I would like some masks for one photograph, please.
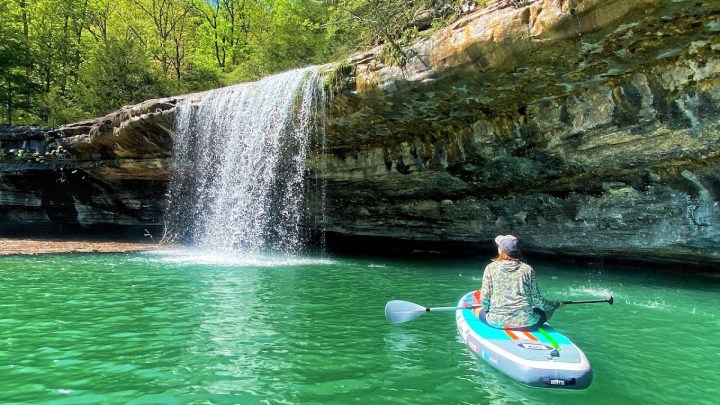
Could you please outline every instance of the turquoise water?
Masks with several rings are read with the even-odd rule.
[[[594,382],[586,391],[562,391],[524,387],[508,379],[474,357],[457,336],[453,312],[431,312],[404,324],[389,324],[382,313],[387,300],[401,299],[429,306],[453,306],[464,293],[478,287],[485,260],[444,261],[338,257],[308,258],[232,257],[179,251],[132,254],[15,256],[0,258],[0,403],[235,404],[345,404],[354,403],[425,404],[637,404],[715,403],[720,397],[720,310],[720,278],[660,273],[640,269],[534,263],[542,291],[549,297],[568,300],[605,299],[612,290],[616,303],[567,306],[556,313],[551,323],[583,349],[593,366]]]

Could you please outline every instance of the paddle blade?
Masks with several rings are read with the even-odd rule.
[[[392,323],[402,323],[413,319],[428,311],[426,308],[420,305],[405,301],[397,300],[388,301],[385,307],[385,313],[386,319]]]

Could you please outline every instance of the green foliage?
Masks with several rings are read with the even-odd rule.
[[[302,65],[307,65],[321,62],[324,48],[324,38],[325,34],[321,27],[325,20],[326,10],[321,4],[313,0],[274,0],[271,8],[257,23],[259,29],[255,51],[250,58],[257,64],[262,67],[261,72],[265,74],[284,70]]]
[[[88,117],[81,107],[77,105],[74,98],[64,94],[57,86],[53,86],[50,92],[41,94],[38,98],[39,115],[48,117],[46,123],[52,126],[59,126],[66,123],[80,120]]]
[[[38,92],[39,88],[32,74],[33,60],[29,42],[23,33],[20,9],[10,9],[10,4],[1,4],[0,9],[0,111],[2,111],[2,118],[9,124],[31,122],[34,118],[30,110],[33,104],[33,97]]]
[[[382,61],[385,65],[392,66],[404,66],[407,60],[406,55],[400,46],[394,43],[383,44],[378,54],[378,59]]]
[[[324,74],[325,81],[324,85],[331,97],[336,93],[344,89],[350,88],[353,83],[348,83],[346,78],[350,76],[354,70],[355,66],[347,61],[344,61],[333,66],[332,70],[329,71]]]
[[[31,75],[32,61],[24,41],[7,36],[0,35],[0,101],[2,105],[3,117],[9,123],[21,123],[33,120],[33,116],[30,111],[33,104],[33,97],[39,91],[39,87]]]
[[[429,30],[438,28],[461,14],[462,0],[106,0],[4,0],[0,7],[0,122],[58,124],[104,114],[121,106],[150,98],[201,90],[257,79],[276,72],[308,64],[320,64],[343,59],[355,52],[382,44],[381,56],[386,64],[401,65],[405,63],[404,47]]]
[[[101,115],[118,108],[129,103],[135,103],[155,97],[166,95],[169,85],[169,81],[152,68],[149,59],[145,57],[142,47],[133,40],[122,41],[112,39],[101,44],[95,53],[80,70],[80,83],[77,88],[76,96],[90,115]]]
[[[220,68],[211,64],[206,64],[198,62],[194,63],[190,62],[187,67],[182,82],[184,92],[192,92],[208,90],[209,89],[221,87],[222,85],[220,73]]]

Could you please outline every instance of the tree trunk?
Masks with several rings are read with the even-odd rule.
[[[176,64],[175,62],[176,77],[178,81],[181,79],[181,61],[182,57],[180,53],[180,45],[178,40],[176,38],[175,43],[175,54]]]
[[[12,112],[13,108],[12,93],[12,89],[10,77],[8,77],[7,84],[7,120],[9,125],[12,125]]]
[[[19,4],[22,13],[23,29],[24,36],[26,40],[29,38],[29,25],[27,9],[27,0],[21,0]]]
[[[221,58],[220,53],[219,39],[217,31],[217,27],[214,30],[214,41],[215,49],[216,59],[220,68],[224,68],[224,62]]]

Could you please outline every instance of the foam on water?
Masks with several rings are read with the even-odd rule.
[[[181,248],[147,252],[143,256],[144,260],[159,262],[170,264],[193,264],[229,267],[280,267],[314,265],[320,266],[325,265],[331,265],[336,262],[330,259],[283,255],[259,254],[250,254],[238,252],[203,250],[196,248]]]
[[[568,299],[578,297],[583,297],[583,299],[592,299],[590,297],[596,297],[599,299],[605,299],[614,294],[609,288],[596,286],[582,285],[584,286],[575,286],[571,287],[567,290],[568,294]]]

